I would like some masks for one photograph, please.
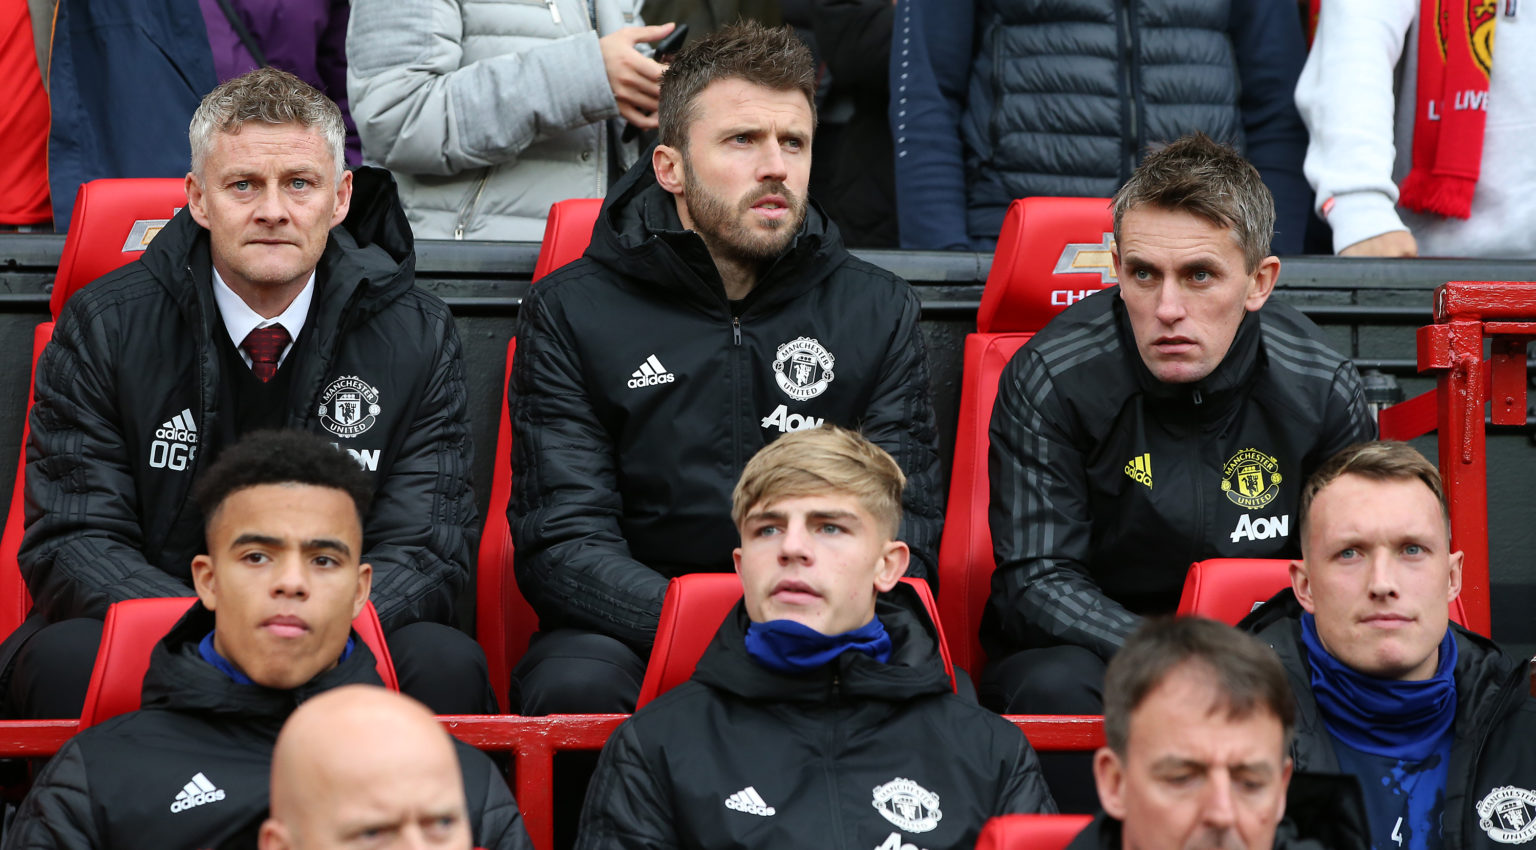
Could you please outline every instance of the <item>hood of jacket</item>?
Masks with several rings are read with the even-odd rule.
[[[153,649],[143,687],[142,708],[174,710],[221,717],[232,720],[242,719],[279,726],[298,705],[317,694],[347,684],[383,684],[377,673],[375,657],[364,641],[353,632],[354,651],[337,666],[322,672],[304,684],[289,691],[238,683],[203,659],[199,652],[199,643],[214,627],[214,615],[199,600]]]
[[[677,299],[716,312],[727,303],[724,287],[714,262],[701,236],[683,226],[677,211],[675,197],[657,184],[649,151],[632,166],[609,193],[598,218],[585,256],[624,278],[675,293]],[[757,284],[744,300],[743,311],[780,304],[818,285],[849,257],[836,226],[815,202],[807,199],[805,218],[786,250],[764,268]]]
[[[893,641],[890,661],[883,664],[862,652],[848,651],[820,669],[797,675],[777,673],[760,665],[746,653],[745,636],[749,621],[743,602],[738,602],[702,655],[693,678],[699,682],[749,700],[811,704],[828,702],[840,696],[861,700],[903,702],[920,696],[952,692],[953,685],[939,650],[937,630],[915,591],[903,583],[877,600],[876,613]]]
[[[384,169],[365,167],[353,170],[353,187],[349,210],[342,223],[333,228],[317,265],[317,285],[311,315],[345,313],[348,328],[363,323],[414,285],[414,238],[398,196],[394,178]],[[146,250],[142,261],[193,326],[211,327],[218,314],[209,291],[205,298],[200,292],[211,278],[191,272],[209,252],[209,233],[191,217],[190,208],[183,208],[162,230]],[[325,328],[327,333],[339,333],[347,328]]]

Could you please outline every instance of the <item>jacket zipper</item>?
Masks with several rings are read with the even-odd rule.
[[[842,807],[839,799],[837,778],[835,768],[836,764],[835,751],[839,739],[838,730],[838,713],[840,706],[840,674],[834,673],[831,684],[830,706],[832,718],[828,728],[828,740],[823,752],[823,767],[827,782],[832,824],[830,834],[833,838],[832,844],[839,847],[846,846],[843,835],[840,815]]]
[[[553,23],[557,25],[562,24],[562,19],[557,4],[557,0],[545,0],[547,6],[551,14]]]
[[[1194,480],[1195,498],[1194,502],[1198,515],[1191,539],[1192,543],[1190,557],[1191,563],[1201,559],[1200,545],[1199,541],[1212,538],[1200,532],[1209,529],[1214,532],[1214,516],[1216,512],[1213,507],[1206,505],[1203,492],[1204,472],[1204,459],[1198,446],[1203,443],[1202,439],[1191,441],[1191,445],[1196,446],[1193,468],[1198,471]],[[1203,395],[1196,386],[1192,391],[1191,399],[1195,407],[1195,426],[1197,435],[1203,431]]]
[[[732,316],[733,342],[735,346],[741,346],[741,326],[739,316]]]
[[[454,240],[463,240],[465,230],[471,219],[490,175],[491,167],[486,167],[478,179],[475,190],[467,203],[461,210],[454,232]]]
[[[1125,0],[1120,5],[1122,36],[1124,40],[1124,49],[1123,84],[1128,103],[1126,131],[1126,139],[1123,145],[1125,156],[1125,164],[1123,168],[1122,181],[1128,179],[1135,166],[1136,154],[1138,147],[1137,140],[1139,133],[1137,117],[1137,93],[1135,89],[1133,69],[1135,61],[1136,50],[1133,38],[1131,20],[1133,0]]]

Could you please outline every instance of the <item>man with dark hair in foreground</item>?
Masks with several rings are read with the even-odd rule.
[[[1103,812],[1070,846],[1071,850],[1170,850],[1177,848],[1220,848],[1224,850],[1266,850],[1285,847],[1342,850],[1366,847],[1357,792],[1346,779],[1295,776],[1287,748],[1294,729],[1295,705],[1279,660],[1261,642],[1214,621],[1199,618],[1159,619],[1144,623],[1109,664],[1105,684],[1105,745],[1094,756],[1094,773]]]
[[[1291,563],[1291,585],[1241,623],[1275,648],[1297,694],[1299,721],[1292,752],[1299,769],[1356,775],[1363,789],[1375,848],[1493,848],[1536,841],[1536,704],[1530,697],[1528,665],[1485,638],[1448,621],[1448,606],[1462,590],[1462,552],[1453,550],[1439,470],[1412,447],[1395,441],[1352,445],[1318,469],[1301,492],[1302,559]]]
[[[198,600],[153,650],[145,679],[142,708],[86,730],[68,742],[42,772],[5,834],[5,850],[249,847],[267,814],[269,761],[280,727],[296,706],[321,693],[347,684],[380,684],[374,654],[349,626],[368,600],[373,568],[361,562],[362,522],[374,486],[350,455],[318,436],[301,432],[255,432],[228,449],[198,481],[197,498],[206,518],[207,553],[193,559],[192,572]],[[488,849],[529,850],[531,846],[512,795],[490,758],[470,747],[456,748],[475,843]]]

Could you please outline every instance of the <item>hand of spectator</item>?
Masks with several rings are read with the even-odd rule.
[[[1399,230],[1385,233],[1355,243],[1338,252],[1340,256],[1375,257],[1418,257],[1416,241],[1409,230]]]
[[[656,115],[659,93],[659,82],[665,66],[635,50],[637,44],[660,40],[674,29],[674,22],[652,26],[622,28],[599,40],[607,76],[621,115],[629,123],[642,130],[655,129],[658,125]]]

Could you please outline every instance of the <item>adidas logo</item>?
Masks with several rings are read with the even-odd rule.
[[[639,369],[635,370],[627,384],[631,389],[673,382],[676,377],[664,367],[653,353],[641,365]]]
[[[174,441],[194,445],[198,442],[196,425],[189,409],[183,411],[161,425],[155,435],[158,439]]]
[[[215,787],[202,772],[197,772],[178,794],[170,807],[171,813],[177,813],[206,804],[224,800],[226,792]]]
[[[777,813],[774,808],[766,804],[754,787],[750,786],[731,795],[725,801],[725,807],[740,812],[762,816],[772,816]]]
[[[1123,469],[1127,476],[1151,489],[1153,485],[1151,466],[1150,453],[1145,453],[1129,461]]]

